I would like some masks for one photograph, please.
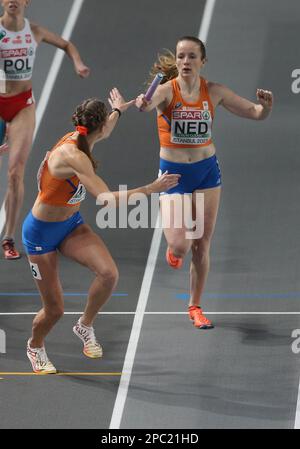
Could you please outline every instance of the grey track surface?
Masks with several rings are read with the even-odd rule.
[[[299,60],[297,30],[300,7],[296,0],[290,1],[288,7],[270,1],[226,0],[217,2],[208,39],[209,63],[205,73],[208,78],[225,84],[241,95],[254,99],[256,86],[275,90],[276,107],[270,120],[262,123],[246,121],[219,110],[214,126],[215,140],[223,173],[222,202],[212,250],[212,265],[203,305],[209,312],[298,311],[299,291],[299,242],[296,223],[299,216],[297,142],[299,138],[297,115],[298,97],[290,92],[291,72]],[[212,315],[216,328],[203,333],[194,330],[185,315],[145,315],[121,428],[168,428],[293,427],[298,389],[299,360],[291,351],[291,331],[300,326],[299,316],[249,315]],[[23,217],[31,207],[36,191],[35,175],[44,153],[70,126],[69,118],[76,104],[86,97],[95,96],[105,99],[110,88],[116,84],[128,99],[144,89],[143,82],[159,48],[172,47],[179,36],[198,33],[205,2],[191,0],[183,5],[180,0],[160,2],[159,9],[149,2],[130,1],[130,9],[122,0],[107,2],[86,0],[72,37],[92,70],[91,78],[83,81],[76,78],[69,61],[64,60],[26,170],[26,194]],[[0,428],[108,428],[119,383],[119,377],[5,377],[0,382],[0,395],[5,406],[2,410]],[[123,116],[113,136],[97,147],[101,165],[99,173],[113,189],[120,184],[140,185],[151,180],[157,172],[158,144],[155,128],[155,119],[132,110]],[[76,317],[65,315],[47,339],[47,351],[60,371],[120,372],[122,368],[133,319],[132,315],[102,315],[96,323],[97,334],[104,347],[105,355],[102,361],[87,360],[80,352],[80,343],[72,336],[71,328]],[[152,236],[152,230],[100,230],[95,227],[96,206],[90,197],[81,208],[84,217],[104,239],[119,267],[120,279],[117,291],[128,295],[111,298],[104,311],[135,311]],[[148,302],[147,312],[186,311],[187,300],[182,299],[188,292],[188,259],[181,273],[171,271],[164,263],[165,243],[163,239]],[[7,354],[0,355],[1,371],[31,371],[24,351],[33,316],[0,316],[0,327],[7,333]],[[34,292],[34,286],[25,258],[11,264],[0,259],[1,292]],[[58,0],[60,14],[46,2],[33,2],[30,11],[31,18],[60,33],[72,2]],[[87,291],[92,276],[83,268],[65,259],[61,261],[61,277],[66,293]],[[38,296],[0,296],[1,312],[33,312],[39,309]],[[40,50],[35,73],[35,93],[38,98],[54,51],[44,45]],[[82,311],[85,297],[66,296],[66,311]]]

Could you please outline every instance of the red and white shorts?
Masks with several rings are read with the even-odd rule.
[[[14,96],[6,97],[0,96],[0,117],[6,122],[11,122],[18,113],[23,109],[30,106],[35,103],[34,97],[31,89],[27,91]]]

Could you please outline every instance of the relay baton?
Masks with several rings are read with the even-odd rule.
[[[154,93],[161,82],[164,76],[162,73],[158,73],[153,80],[147,91],[145,95],[145,99],[148,101],[150,101]],[[142,112],[141,108],[140,111]]]

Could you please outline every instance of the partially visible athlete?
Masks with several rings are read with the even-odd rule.
[[[40,26],[31,22],[24,16],[26,7],[30,4],[30,0],[1,0],[4,13],[0,19],[0,58],[3,75],[1,79],[0,104],[0,118],[5,122],[9,123],[7,144],[1,145],[0,154],[9,150],[8,173],[8,183],[5,202],[6,219],[2,244],[5,259],[17,259],[21,256],[15,247],[14,238],[16,227],[23,202],[24,190],[24,176],[25,166],[30,152],[35,125],[35,103],[32,91],[32,75],[37,47],[42,42],[50,44],[65,51],[73,62],[75,71],[82,79],[89,75],[90,69],[82,62],[79,52],[72,43],[63,39],[59,36]]]
[[[212,137],[212,126],[216,107],[221,106],[237,116],[255,120],[263,120],[270,114],[273,102],[273,94],[269,91],[257,89],[257,104],[239,96],[223,85],[208,81],[198,75],[206,61],[206,50],[202,41],[192,36],[184,36],[177,43],[175,56],[170,52],[160,56],[152,69],[152,78],[159,72],[165,73],[165,78],[154,94],[152,99],[149,103],[143,94],[138,96],[135,104],[138,108],[148,112],[156,108],[158,129],[160,144],[160,170],[182,174],[178,185],[161,196],[161,206],[162,222],[170,224],[163,229],[168,245],[166,256],[168,264],[174,268],[181,268],[184,257],[192,250],[192,259],[190,267],[190,292],[189,315],[195,327],[204,329],[213,327],[212,323],[203,313],[200,304],[210,266],[210,248],[218,211],[221,191],[221,174]],[[196,229],[201,229],[204,220],[204,233],[202,237],[191,240],[187,236],[188,228],[175,226],[181,221],[179,215],[183,216],[182,197],[186,193],[191,194],[190,204],[191,218],[196,221]],[[204,194],[204,216],[195,213],[197,209],[201,210],[202,198],[196,192]],[[170,209],[169,195],[172,195],[174,207]]]
[[[109,115],[103,103],[96,99],[87,100],[78,106],[73,116],[73,122],[76,127],[76,131],[69,133],[58,142],[51,152],[47,153],[38,173],[39,193],[32,209],[23,223],[23,242],[37,287],[41,295],[43,307],[33,320],[32,336],[27,345],[27,353],[35,373],[55,373],[56,369],[47,357],[44,345],[44,339],[58,320],[64,314],[63,294],[58,272],[58,252],[89,268],[96,276],[90,287],[85,311],[73,329],[75,334],[84,342],[84,355],[94,358],[102,357],[102,348],[94,335],[93,322],[98,312],[108,299],[116,285],[118,277],[117,267],[102,239],[84,222],[79,212],[80,204],[85,197],[86,189],[95,197],[102,193],[110,193],[109,188],[102,179],[95,174],[95,164],[92,153],[95,143],[108,137],[117,123],[118,117],[136,100],[126,103],[117,89],[112,89],[110,96],[110,104],[113,109]],[[111,192],[117,203],[120,199],[126,200],[130,194],[143,193],[147,195],[175,187],[180,176],[165,174],[151,184],[131,190]]]

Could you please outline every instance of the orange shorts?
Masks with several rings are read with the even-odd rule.
[[[0,117],[6,122],[11,122],[18,113],[23,109],[35,103],[34,97],[31,89],[27,91],[14,96],[6,97],[0,96]]]

